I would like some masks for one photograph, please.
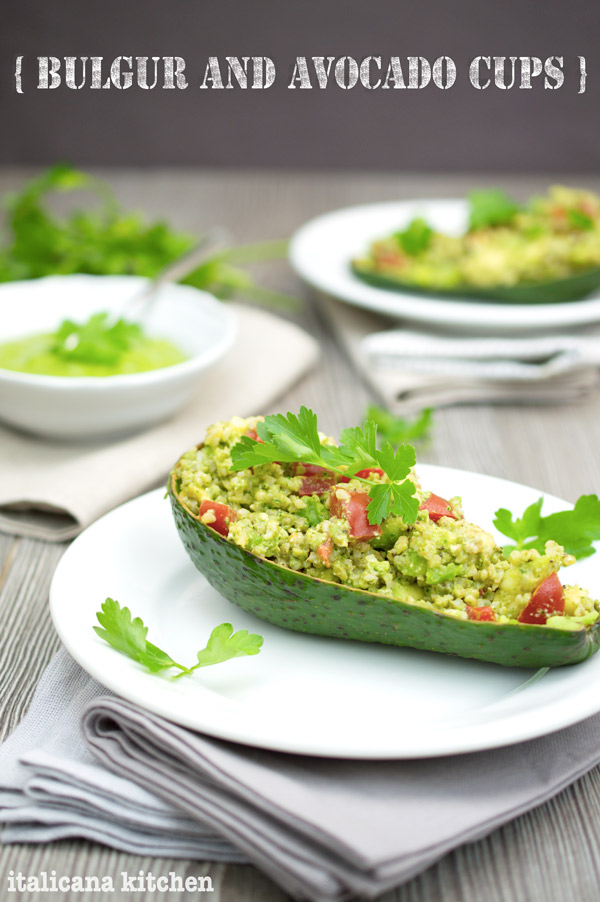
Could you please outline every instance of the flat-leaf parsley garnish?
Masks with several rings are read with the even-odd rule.
[[[140,324],[122,319],[112,320],[107,312],[100,312],[91,316],[86,322],[80,323],[67,319],[61,323],[55,334],[52,352],[63,359],[96,364],[115,365],[128,350],[144,336]]]
[[[94,626],[95,633],[115,649],[141,664],[154,673],[172,668],[180,671],[175,677],[187,675],[202,667],[220,663],[235,657],[258,654],[263,644],[263,637],[244,630],[234,632],[231,623],[223,623],[214,628],[205,647],[197,653],[197,663],[189,668],[175,661],[165,652],[147,640],[148,629],[140,618],[133,618],[127,606],[122,608],[117,601],[107,598],[96,615],[101,627]]]
[[[579,559],[587,557],[595,553],[592,542],[600,539],[600,501],[595,494],[581,496],[572,510],[567,510],[544,516],[541,513],[543,501],[542,497],[528,507],[520,518],[515,516],[507,509],[496,510],[494,525],[502,534],[514,540],[517,544],[505,546],[504,551],[507,556],[513,549],[535,549],[543,554],[546,541],[552,540],[563,546],[566,552]]]
[[[237,471],[273,462],[288,463],[301,462],[322,467],[338,475],[356,478],[365,484],[371,499],[367,510],[369,523],[379,524],[391,514],[401,516],[407,524],[414,523],[417,517],[419,503],[415,495],[416,486],[408,477],[417,459],[412,445],[402,444],[395,450],[387,441],[379,450],[377,446],[377,425],[369,420],[362,427],[354,427],[342,430],[339,445],[322,444],[318,431],[316,413],[302,405],[298,415],[290,413],[266,416],[256,427],[259,441],[245,435],[232,449],[232,470]],[[369,468],[380,468],[390,481],[377,484],[355,474]]]
[[[386,409],[377,405],[369,405],[365,415],[365,421],[371,420],[378,426],[378,436],[381,441],[388,441],[394,446],[403,442],[412,441],[429,440],[433,421],[433,408],[424,408],[412,419],[394,416]]]
[[[434,233],[432,229],[423,218],[416,218],[411,221],[406,229],[395,233],[396,240],[404,252],[411,256],[416,256],[424,251],[429,247]]]
[[[519,206],[504,192],[498,189],[488,189],[484,190],[471,191],[468,196],[470,209],[469,218],[469,230],[474,231],[490,227],[504,225],[511,222],[519,210]]]

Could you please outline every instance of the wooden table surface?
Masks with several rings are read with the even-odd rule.
[[[550,178],[381,175],[322,173],[312,174],[145,170],[131,171],[98,172],[109,180],[123,203],[193,231],[217,222],[230,228],[239,242],[286,236],[313,215],[346,205],[390,199],[460,196],[473,185],[498,184],[521,196],[544,189]],[[560,902],[567,899],[596,901],[600,896],[600,769],[596,769],[550,802],[479,841],[457,850],[403,887],[380,898],[386,902]],[[596,396],[579,405],[554,407],[480,406],[447,409],[436,413],[434,441],[421,458],[428,462],[474,470],[526,483],[570,500],[600,487],[600,398]],[[39,678],[59,644],[48,614],[48,585],[65,546],[0,535],[0,739],[12,732],[26,711]],[[218,902],[279,902],[289,897],[253,867],[138,857],[84,841],[64,841],[46,846],[22,845],[0,847],[0,899],[16,899],[6,891],[8,872],[31,874],[54,870],[60,875],[112,875],[117,883],[120,871],[211,875]],[[321,339],[324,351],[320,367],[273,405],[273,409],[295,409],[303,402],[317,410],[322,428],[333,434],[360,420],[370,396],[339,347],[332,330],[285,263],[261,269],[261,279],[273,287],[301,295],[307,303],[296,319]],[[28,173],[22,170],[0,170],[0,195],[19,186]],[[183,900],[189,894],[129,893],[130,900]],[[77,900],[106,899],[106,894],[77,893]],[[26,899],[57,899],[57,895],[26,895]]]

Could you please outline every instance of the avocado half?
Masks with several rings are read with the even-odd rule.
[[[450,289],[428,288],[403,281],[394,277],[375,272],[367,265],[353,261],[351,265],[355,275],[373,286],[391,290],[448,299],[456,298],[514,304],[559,303],[580,300],[600,286],[600,268],[593,268],[563,279],[549,281],[524,283],[510,286],[497,286],[476,288],[470,285],[456,286]]]
[[[410,647],[510,666],[538,668],[579,663],[598,651],[600,619],[589,628],[565,629],[525,624],[500,624],[492,622],[461,620],[428,608],[316,578],[289,569],[242,549],[199,520],[186,506],[177,493],[175,470],[169,480],[168,492],[178,533],[194,565],[225,598],[262,619],[286,629],[324,636]]]

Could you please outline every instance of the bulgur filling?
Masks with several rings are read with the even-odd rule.
[[[490,533],[464,519],[459,497],[448,499],[446,513],[432,515],[425,505],[438,497],[420,487],[416,476],[412,474],[421,508],[415,523],[407,525],[396,515],[384,521],[378,535],[365,539],[353,538],[348,518],[331,514],[332,505],[340,512],[353,493],[365,488],[358,480],[326,486],[310,494],[300,494],[307,477],[299,465],[271,463],[236,472],[232,470],[231,448],[245,435],[253,432],[260,417],[236,418],[210,426],[203,445],[184,454],[175,471],[177,494],[192,514],[222,532],[220,509],[209,504],[226,505],[231,513],[224,529],[228,539],[251,553],[310,576],[435,609],[460,619],[492,619],[501,623],[515,622],[526,608],[538,587],[561,568],[576,562],[558,543],[547,541],[544,555],[533,549],[513,551],[507,558]],[[599,607],[586,590],[576,586],[564,586],[564,614],[547,618],[547,625],[566,625],[567,618],[578,625],[593,623],[599,616]],[[388,478],[376,472],[369,477],[373,482]],[[321,435],[321,443],[333,443],[333,439]]]

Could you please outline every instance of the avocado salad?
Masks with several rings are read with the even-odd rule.
[[[557,297],[547,294],[538,299],[547,301],[573,299],[584,295],[596,286],[583,276],[600,267],[600,198],[592,192],[553,185],[544,196],[534,197],[521,206],[500,190],[472,191],[468,197],[468,226],[464,234],[450,235],[437,231],[422,217],[415,218],[404,228],[373,242],[364,255],[352,261],[352,268],[356,274],[377,284],[443,292],[463,291],[474,294],[502,287],[511,288],[576,279],[573,284],[560,285]],[[513,294],[499,293],[497,300],[535,300],[535,296]]]
[[[339,445],[321,433],[302,439],[302,411],[300,417],[236,418],[210,426],[203,443],[185,453],[176,464],[170,480],[170,495],[179,532],[193,561],[228,598],[267,619],[291,629],[420,647],[509,664],[540,666],[578,661],[597,650],[596,630],[600,607],[584,588],[559,582],[557,571],[576,562],[557,542],[548,539],[542,552],[532,547],[505,553],[490,533],[465,519],[459,497],[444,499],[419,484],[406,446],[376,450],[367,432],[344,430]],[[312,459],[332,461],[331,468],[292,459],[304,441]],[[353,441],[356,464],[340,465],[338,460],[349,459]],[[406,616],[423,613],[422,625],[417,618],[408,629]],[[384,466],[355,467],[369,459]],[[525,638],[510,639],[515,627]],[[488,636],[504,637],[492,647]],[[496,654],[496,647],[506,642],[507,651]],[[261,560],[262,567],[253,566],[251,558]],[[372,614],[376,622],[361,621]]]

